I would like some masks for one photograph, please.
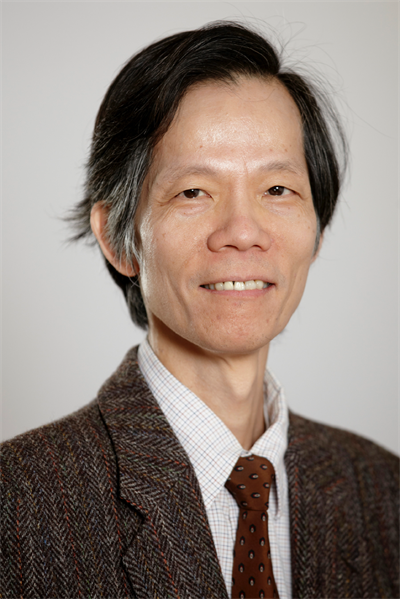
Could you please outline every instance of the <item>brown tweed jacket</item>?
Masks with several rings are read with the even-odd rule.
[[[71,416],[13,439],[3,444],[2,547],[1,594],[3,598],[135,598],[227,599],[226,592],[197,479],[188,458],[150,392],[137,366],[136,352],[133,348],[116,372],[103,386],[96,400]],[[291,415],[286,460],[290,491],[293,596],[315,598],[398,598],[398,459],[373,443],[346,432],[337,430]]]

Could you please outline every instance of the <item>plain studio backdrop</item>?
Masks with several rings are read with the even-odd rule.
[[[127,350],[146,334],[131,323],[122,295],[106,271],[98,249],[64,243],[69,232],[60,218],[81,197],[84,169],[96,112],[109,84],[129,57],[153,40],[218,19],[233,19],[256,26],[284,46],[288,64],[314,70],[334,89],[350,140],[351,170],[333,225],[327,230],[321,254],[312,267],[303,301],[284,332],[272,343],[269,366],[284,386],[290,409],[307,417],[357,432],[397,452],[397,141],[397,2],[269,2],[249,3],[205,2],[3,3],[4,31],[3,99],[4,201],[4,369],[3,435],[5,439],[73,412],[93,399],[102,383],[119,364]]]

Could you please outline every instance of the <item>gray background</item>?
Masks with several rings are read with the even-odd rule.
[[[131,325],[122,296],[107,274],[97,249],[66,246],[67,229],[59,218],[81,195],[83,169],[96,112],[107,87],[122,65],[137,50],[157,38],[216,19],[233,18],[277,31],[292,64],[314,65],[335,90],[350,138],[352,157],[351,174],[332,228],[327,232],[321,255],[311,270],[307,290],[299,308],[286,329],[272,344],[269,366],[284,385],[290,407],[298,413],[357,432],[397,452],[397,176],[397,2],[374,2],[144,3],[60,3],[3,3],[4,33],[3,93],[4,206],[3,211],[4,297],[4,368],[3,439],[60,417],[88,403],[131,346],[139,342],[145,334]]]

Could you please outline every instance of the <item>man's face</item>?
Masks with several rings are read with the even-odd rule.
[[[141,251],[140,270],[141,287],[150,322],[150,333],[177,339],[211,352],[237,354],[252,352],[265,346],[283,330],[298,305],[303,293],[310,265],[313,261],[316,232],[316,220],[303,148],[301,121],[297,107],[284,86],[254,78],[243,78],[236,84],[207,83],[190,89],[181,103],[172,125],[155,149],[153,162],[144,186],[138,214],[138,233]],[[230,282],[244,283],[245,290],[230,290]],[[225,282],[223,291],[207,287]],[[254,288],[253,281],[263,281],[263,288]]]

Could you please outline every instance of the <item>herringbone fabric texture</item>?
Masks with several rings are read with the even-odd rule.
[[[187,457],[146,385],[137,365],[137,356],[135,347],[100,391],[96,400],[75,414],[6,442],[2,445],[1,594],[2,599],[86,598],[187,599],[228,599],[196,477]],[[398,458],[365,439],[291,415],[286,462],[290,495],[293,598],[398,598]]]
[[[275,479],[275,474],[273,466],[267,459],[254,455],[239,458],[225,486],[231,492],[238,504],[240,510],[234,552],[234,560],[232,578],[232,599],[268,599],[279,598],[273,572],[268,531],[268,511],[270,489]]]

